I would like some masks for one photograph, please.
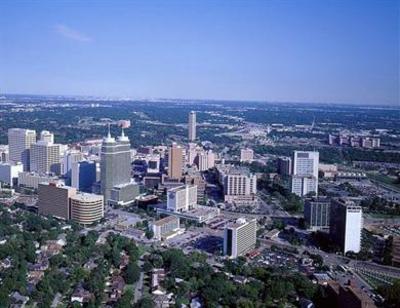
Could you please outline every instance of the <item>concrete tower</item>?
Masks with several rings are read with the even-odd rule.
[[[110,198],[112,189],[118,185],[130,183],[131,179],[131,170],[130,147],[130,142],[127,136],[124,135],[123,128],[121,135],[116,139],[111,136],[109,128],[108,135],[103,140],[100,157],[101,157],[100,166],[101,164],[101,190],[106,204]]]
[[[8,130],[9,157],[9,160],[14,163],[21,162],[23,165],[24,171],[30,171],[30,149],[32,144],[36,143],[36,132],[33,130],[24,129],[20,128],[12,128]]]
[[[189,114],[188,125],[188,137],[189,141],[195,141],[196,137],[196,113],[193,111],[192,110]]]

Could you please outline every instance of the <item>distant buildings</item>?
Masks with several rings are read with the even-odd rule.
[[[245,162],[249,163],[253,162],[254,156],[254,152],[253,150],[249,148],[244,148],[246,149],[241,149],[240,156],[240,162]]]
[[[379,137],[364,136],[360,136],[342,135],[343,134],[335,135],[329,134],[328,137],[328,141],[329,145],[345,145],[353,147],[371,148],[378,148],[381,146]]]
[[[163,240],[173,236],[174,235],[180,230],[180,221],[179,217],[173,216],[168,216],[166,217],[156,221],[152,224],[152,229],[154,234],[154,238],[158,240]]]
[[[197,207],[197,186],[193,185],[185,185],[174,188],[167,191],[167,210],[175,212],[184,212],[188,211]]]
[[[227,226],[224,231],[224,245],[223,250],[224,254],[232,258],[235,258],[244,254],[255,247],[256,243],[257,222],[256,219],[251,220],[247,221],[243,218],[239,218],[236,222]]]
[[[278,174],[282,176],[290,176],[292,173],[292,159],[289,157],[279,157],[278,160]]]
[[[293,164],[293,174],[291,180],[291,192],[296,194],[301,197],[309,194],[310,193],[318,194],[318,176],[319,154],[318,152],[298,151],[294,151]]]
[[[332,199],[330,214],[330,233],[332,238],[340,247],[343,253],[350,251],[357,253],[361,250],[361,233],[363,225],[362,208],[354,203],[354,201],[342,198],[338,198],[336,199]]]
[[[84,225],[89,225],[99,220],[104,217],[104,205],[103,196],[99,195],[78,192],[75,188],[53,183],[40,183],[38,191],[38,206],[39,214],[53,216],[61,219],[68,220],[72,219],[78,223]]]
[[[257,186],[256,188],[257,180],[256,175],[251,173],[248,168],[229,165],[219,165],[217,168],[220,183],[223,187],[224,193],[224,200],[230,203],[237,202],[235,203],[250,202],[254,202],[257,190]]]
[[[319,175],[323,177],[324,178],[334,178],[338,172],[338,168],[337,165],[333,164],[325,164],[319,163],[318,172],[319,170]]]
[[[328,230],[330,223],[330,200],[321,198],[314,198],[305,200],[304,209],[304,217],[309,229],[313,231],[324,230]]]
[[[195,141],[196,139],[196,113],[193,111],[192,110],[189,114],[188,123],[188,137],[189,141]]]
[[[23,172],[23,165],[20,163],[0,163],[0,182],[5,183],[11,186],[13,186],[17,185],[19,172]]]
[[[168,157],[168,174],[169,178],[174,179],[179,179],[182,177],[183,161],[184,158],[183,153],[183,148],[179,146],[176,144],[171,144],[173,145],[169,148]]]
[[[32,144],[36,143],[36,132],[33,130],[18,128],[12,128],[8,130],[9,158],[12,163],[21,162],[24,167],[24,171],[30,171],[30,150]]]
[[[9,146],[7,145],[0,145],[0,162],[3,163],[8,163],[9,161]]]
[[[107,137],[103,139],[100,156],[101,174],[100,176],[101,180],[101,191],[104,197],[105,204],[109,204],[109,200],[111,199],[111,192],[116,186],[125,185],[125,186],[131,182],[131,169],[130,146],[129,138],[124,135],[124,131],[122,129],[122,134],[116,139],[112,137],[109,130]]]
[[[202,151],[198,152],[194,160],[194,161],[197,166],[199,171],[205,171],[214,167],[215,165],[215,156],[211,149],[207,151]]]

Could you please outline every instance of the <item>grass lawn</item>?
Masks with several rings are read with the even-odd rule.
[[[396,180],[388,176],[380,174],[376,172],[368,172],[367,174],[369,178],[387,185],[400,192],[400,184],[395,182],[397,181]]]

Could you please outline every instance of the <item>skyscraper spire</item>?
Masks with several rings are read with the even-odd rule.
[[[115,142],[115,140],[116,139],[112,138],[110,130],[110,124],[108,124],[108,132],[106,137],[104,138],[103,139],[104,142]]]
[[[129,139],[126,135],[125,137],[124,128],[125,127],[121,127],[121,136],[118,137],[118,140],[121,141],[129,141]]]

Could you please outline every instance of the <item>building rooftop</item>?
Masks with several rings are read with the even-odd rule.
[[[225,165],[219,165],[217,168],[219,172],[223,173],[227,175],[243,175],[248,176],[252,175],[252,174],[249,169],[249,168],[243,166]]]
[[[175,187],[168,190],[168,192],[174,192],[186,189],[186,187],[190,188],[194,186],[195,185],[182,185]]]
[[[79,192],[79,193],[70,198],[81,202],[93,202],[103,200],[103,196],[101,195],[99,195],[88,193]]]
[[[166,217],[161,219],[154,222],[154,225],[159,226],[160,226],[167,223],[175,221],[180,218],[178,218],[174,216],[168,216]]]

